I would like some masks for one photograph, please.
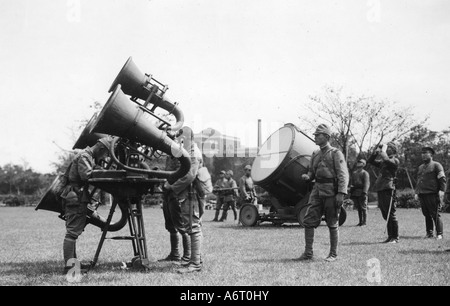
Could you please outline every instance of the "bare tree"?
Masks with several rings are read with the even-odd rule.
[[[412,127],[418,124],[413,115],[411,107],[402,107],[396,102],[378,99],[374,97],[348,95],[344,95],[342,87],[336,88],[326,86],[323,95],[310,96],[308,102],[303,105],[304,110],[303,115],[298,117],[302,123],[308,124],[311,129],[315,128],[319,123],[325,123],[329,125],[332,130],[337,131],[332,136],[335,142],[339,145],[343,152],[344,156],[348,159],[349,153],[349,149],[353,148],[358,156],[364,156],[364,152],[369,151],[375,144],[394,140],[398,140],[409,132]],[[419,124],[423,124],[428,119],[426,118]]]

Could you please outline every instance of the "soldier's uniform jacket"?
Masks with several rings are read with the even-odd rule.
[[[418,170],[417,183],[415,194],[425,194],[438,193],[440,189],[441,191],[445,191],[446,179],[443,167],[440,163],[432,160],[428,163],[425,163],[419,166]]]
[[[189,171],[186,175],[179,179],[171,185],[173,193],[178,200],[181,201],[188,199],[189,195],[189,192],[193,192],[193,188],[190,187],[196,177],[199,167],[200,162],[199,159],[192,155],[190,159],[191,161],[191,166]],[[194,195],[191,200],[194,200]]]
[[[214,189],[228,188],[228,181],[224,176],[223,178],[219,178],[214,185]],[[224,197],[225,195],[223,191],[220,191],[216,194],[220,197]]]
[[[78,187],[79,188],[83,187],[88,180],[91,176],[94,169],[95,163],[93,156],[93,152],[91,148],[87,146],[87,148],[83,150],[75,156],[69,171],[69,183]]]
[[[228,180],[225,179],[226,183],[225,184],[226,187],[224,188],[236,188],[227,191],[223,194],[225,195],[224,201],[226,202],[235,200],[234,196],[238,196],[238,189],[236,181],[232,178],[231,178]]]
[[[180,164],[179,160],[176,158],[171,156],[167,156],[166,159],[165,170],[168,171],[173,171],[179,168]]]
[[[394,179],[399,166],[399,161],[394,155],[388,156],[383,152],[379,154],[381,155],[381,160],[376,159],[377,155],[373,153],[367,162],[374,166],[380,168],[380,174],[377,179],[374,186],[375,190],[379,191],[391,189],[395,189],[394,183]]]
[[[319,196],[328,197],[334,196],[338,193],[347,194],[347,190],[349,181],[349,175],[347,166],[342,152],[328,144],[320,149],[313,152],[310,163],[309,176],[311,180],[315,180],[314,188]]]
[[[351,180],[351,196],[355,197],[359,197],[363,194],[367,194],[370,186],[370,180],[369,173],[363,169],[357,169],[352,173]]]
[[[242,199],[246,199],[246,197],[252,197],[256,196],[254,183],[251,177],[247,177],[245,174],[244,176],[242,176],[239,182],[239,187],[240,195]]]

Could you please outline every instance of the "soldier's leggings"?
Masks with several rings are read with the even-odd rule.
[[[419,198],[423,214],[425,218],[426,230],[427,234],[433,234],[434,224],[436,224],[436,231],[437,235],[443,235],[443,223],[440,215],[438,211],[438,208],[440,204],[440,198],[438,193],[433,193],[431,194],[419,194]]]
[[[396,206],[395,202],[392,198],[393,195],[393,190],[389,189],[385,189],[387,190],[377,191],[378,197],[378,204],[382,214],[384,220],[388,220],[387,224],[388,237],[390,238],[399,239],[398,228],[398,222],[396,216]],[[391,205],[391,207],[389,216],[389,220],[388,218],[388,212]]]

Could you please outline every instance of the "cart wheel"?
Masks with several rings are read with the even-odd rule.
[[[303,222],[307,211],[309,207],[309,205],[306,205],[304,206],[300,209],[297,217],[298,219],[299,224],[303,227],[304,227],[304,226]]]
[[[252,204],[245,204],[241,207],[239,215],[239,219],[243,226],[255,226],[257,223],[259,219],[259,215],[258,210],[256,206]]]

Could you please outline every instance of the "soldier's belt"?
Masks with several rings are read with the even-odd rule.
[[[319,183],[335,183],[336,179],[332,178],[316,178],[316,182]]]

